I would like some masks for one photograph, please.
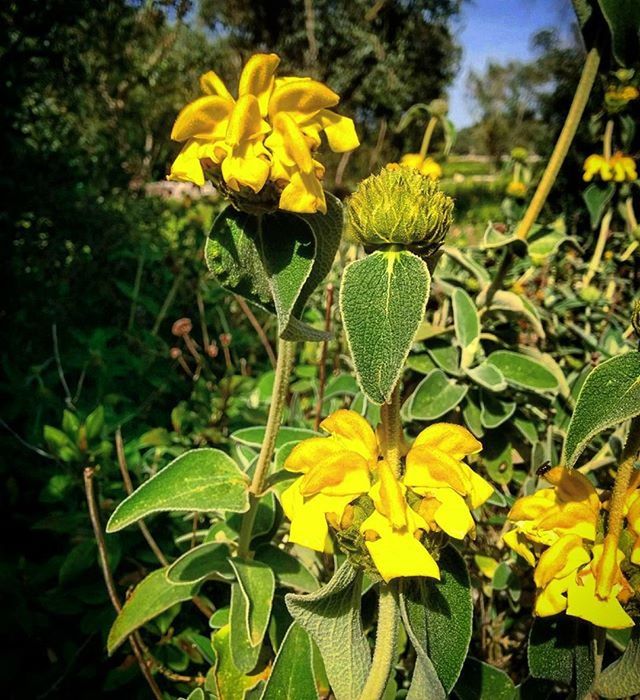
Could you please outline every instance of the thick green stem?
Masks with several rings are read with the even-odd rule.
[[[425,130],[423,137],[420,150],[420,155],[423,160],[425,158],[428,151],[431,139],[438,121],[437,117],[432,116],[429,121]]]
[[[597,73],[600,62],[600,56],[596,48],[588,52],[579,83],[560,135],[557,141],[553,152],[532,199],[517,230],[517,234],[520,239],[525,240],[542,209],[570,148],[588,101]]]
[[[607,239],[609,235],[610,226],[613,214],[613,210],[609,209],[603,217],[601,224],[599,233],[594,252],[587,269],[582,279],[582,286],[585,287],[589,285],[599,268],[605,248]]]
[[[393,391],[390,403],[383,404],[381,411],[382,428],[384,436],[384,457],[396,476],[399,476],[401,452],[402,432],[400,413],[400,383],[399,381]]]
[[[389,679],[395,659],[399,620],[399,610],[393,589],[390,584],[381,584],[380,591],[376,643],[370,674],[360,696],[360,700],[381,700]]]
[[[274,452],[276,439],[281,421],[289,384],[289,380],[295,354],[295,343],[280,339],[278,346],[278,353],[270,407],[263,441],[252,480],[249,490],[249,508],[243,516],[239,538],[237,553],[239,557],[249,557],[251,538],[259,501]]]
[[[632,420],[626,444],[617,471],[612,495],[609,507],[609,516],[607,526],[607,533],[605,537],[603,551],[597,576],[597,584],[596,591],[599,597],[606,598],[610,595],[617,573],[617,552],[624,519],[624,510],[627,494],[634,468],[635,461],[640,450],[640,415]]]

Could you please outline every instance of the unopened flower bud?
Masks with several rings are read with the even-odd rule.
[[[362,181],[347,203],[346,236],[348,240],[374,248],[394,245],[405,246],[425,257],[433,255],[441,245],[452,222],[453,200],[442,192],[434,180],[411,168],[384,168],[379,174],[371,176]]]
[[[432,116],[441,117],[445,117],[448,112],[448,102],[444,99],[433,99],[429,104],[429,111]]]
[[[511,158],[515,161],[525,164],[529,154],[527,149],[523,147],[514,147],[511,151]]]
[[[219,350],[218,346],[214,341],[209,344],[206,349],[206,352],[209,357],[214,358],[218,356]]]
[[[220,342],[223,348],[226,348],[230,346],[232,341],[232,335],[228,333],[223,333],[219,335]]]
[[[188,335],[191,331],[193,327],[192,323],[190,319],[185,317],[186,318],[181,318],[175,321],[172,326],[172,334],[178,337],[182,337]]]
[[[172,347],[169,352],[171,359],[177,359],[181,357],[182,356],[182,352],[180,348],[176,347]]]

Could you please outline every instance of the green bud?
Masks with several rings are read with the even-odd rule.
[[[589,304],[594,304],[600,299],[601,295],[600,290],[596,287],[592,285],[587,286],[582,288],[579,293],[581,299]]]
[[[515,161],[525,164],[529,154],[527,149],[523,147],[514,147],[511,151],[511,158]]]
[[[435,99],[430,102],[428,106],[429,110],[432,116],[439,117],[445,117],[448,112],[448,102],[443,99]]]
[[[453,200],[442,192],[434,180],[423,175],[416,169],[397,166],[386,166],[379,174],[370,176],[361,182],[355,192],[347,202],[346,227],[346,239],[373,248],[392,246],[404,246],[425,257],[433,256],[442,244],[452,222]]]

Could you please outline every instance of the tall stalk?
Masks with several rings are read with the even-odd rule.
[[[258,505],[274,452],[276,439],[281,421],[289,384],[289,379],[295,354],[296,343],[280,339],[278,345],[278,351],[272,395],[264,437],[249,491],[249,508],[243,516],[237,551],[238,557],[247,558],[250,554],[250,543]]]

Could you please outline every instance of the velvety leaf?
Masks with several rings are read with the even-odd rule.
[[[181,455],[138,488],[116,508],[107,525],[107,532],[115,532],[151,514],[164,511],[193,512],[207,512],[217,510],[244,512],[248,507],[248,481],[246,476],[229,456],[217,449],[205,448],[192,450]]]
[[[460,362],[460,351],[450,340],[436,337],[430,340],[426,345],[426,350],[438,367],[450,375],[461,376],[462,373],[459,366]]]
[[[480,335],[480,321],[477,309],[471,297],[461,288],[456,288],[452,295],[452,299],[454,323],[456,336],[461,349],[461,366],[464,368],[470,367],[477,351],[479,347]]]
[[[205,689],[211,692],[220,700],[245,700],[247,691],[257,686],[264,677],[264,672],[253,675],[247,675],[237,668],[231,653],[230,640],[231,633],[229,625],[225,625],[212,636],[212,645],[216,655],[216,664],[207,674]]]
[[[534,265],[542,265],[552,256],[556,253],[561,245],[570,239],[563,230],[559,229],[555,230],[542,229],[530,236],[527,242],[527,247],[529,256]]]
[[[490,281],[490,276],[485,267],[473,259],[473,257],[469,254],[465,254],[460,248],[451,246],[443,246],[443,253],[448,256],[465,269],[473,274],[483,286]]]
[[[267,565],[274,573],[277,585],[288,587],[303,592],[314,592],[319,588],[319,584],[315,576],[295,557],[273,544],[266,544],[259,547],[255,553],[255,560]]]
[[[167,569],[163,568],[153,572],[138,584],[118,615],[109,633],[107,643],[108,653],[112,654],[119,645],[134,631],[146,623],[178,603],[188,600],[194,595],[198,588],[198,584],[189,583],[183,584],[176,584],[169,581],[166,576]]]
[[[558,389],[558,381],[554,374],[541,363],[530,357],[511,351],[498,350],[494,352],[487,358],[487,362],[498,368],[504,376],[508,384],[518,388],[534,391],[554,391]]]
[[[521,315],[528,319],[538,336],[544,339],[545,335],[540,319],[538,311],[531,301],[524,296],[504,290],[496,290],[492,299],[490,309],[503,311]],[[476,298],[476,303],[479,307],[483,305],[486,297],[486,289]]]
[[[448,378],[439,368],[431,372],[419,383],[410,399],[409,414],[413,420],[433,420],[449,412],[462,401],[468,390],[467,386],[458,384],[453,380]]]
[[[232,585],[231,596],[230,625],[231,629],[230,646],[233,660],[237,668],[244,673],[252,671],[257,663],[263,639],[268,626],[275,589],[275,578],[271,568],[260,562],[235,558],[229,560],[236,575],[237,582]]]
[[[472,657],[469,657],[464,665],[462,672],[455,687],[455,692],[460,700],[475,700],[487,698],[493,700],[514,700],[516,693],[514,684],[505,672],[493,666]]]
[[[430,276],[426,263],[418,257],[407,251],[385,252],[376,251],[365,258],[349,264],[343,274],[340,296],[340,305],[344,326],[358,381],[363,391],[372,402],[379,404],[389,401],[394,388],[398,381],[417,330],[423,318],[430,287]]]
[[[346,562],[334,575],[330,582],[318,591],[309,595],[288,594],[285,599],[289,610],[296,621],[310,636],[319,648],[329,681],[337,700],[350,700],[358,698],[367,678],[371,663],[370,648],[363,630],[360,612],[362,573]]]
[[[580,391],[573,414],[570,421],[564,446],[562,462],[569,467],[573,467],[582,452],[590,440],[601,431],[618,424],[640,413],[640,352],[635,351],[613,357],[601,363],[590,372]]]
[[[476,383],[480,386],[491,391],[496,392],[504,391],[507,387],[507,383],[502,373],[497,367],[486,361],[476,366],[476,367],[465,369],[465,373]]]
[[[508,402],[502,401],[489,393],[483,392],[481,395],[481,421],[483,426],[489,429],[495,428],[501,425],[511,418],[516,408],[515,402]]]
[[[177,559],[168,567],[167,574],[169,581],[176,583],[193,583],[201,581],[210,576],[216,576],[231,580],[235,579],[235,574],[228,560],[230,554],[228,546],[224,543],[212,542],[207,542],[191,549]]]
[[[266,429],[264,426],[254,426],[234,431],[231,435],[231,439],[238,443],[259,449],[263,443]],[[310,429],[281,426],[278,432],[275,445],[277,449],[290,442],[299,441],[312,437],[317,437],[318,433]]]
[[[611,32],[613,54],[620,65],[630,67],[637,62],[640,51],[640,4],[635,0],[597,0]]]
[[[445,691],[449,693],[456,682],[467,654],[471,638],[473,608],[468,571],[465,563],[461,556],[453,546],[447,546],[441,553],[439,564],[442,580],[424,579],[412,579],[403,586],[404,601],[409,619],[413,621],[413,630],[434,666]]]
[[[261,696],[261,700],[311,700],[318,697],[313,670],[312,651],[311,641],[305,631],[297,624],[292,624],[289,629],[279,649],[268,681]]]
[[[583,198],[587,206],[591,220],[591,228],[596,229],[599,225],[602,217],[615,191],[615,186],[612,182],[605,185],[591,183],[586,189],[583,194]]]
[[[631,638],[622,656],[606,668],[601,674],[596,684],[595,690],[599,696],[606,698],[620,698],[640,694],[640,628],[637,624],[633,629]]]

